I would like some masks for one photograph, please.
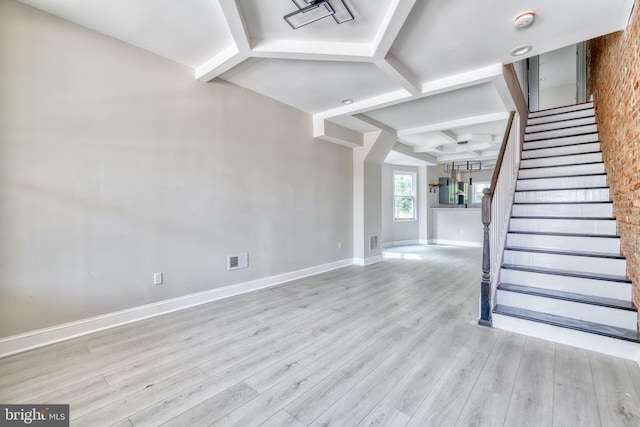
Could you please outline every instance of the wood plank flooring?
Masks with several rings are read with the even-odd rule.
[[[383,262],[366,267],[352,266],[279,286],[108,330],[0,360],[0,403],[70,403],[72,426],[411,426],[640,426],[640,369],[636,363],[498,330],[476,326],[481,256],[480,249],[442,246],[413,246],[389,249]]]

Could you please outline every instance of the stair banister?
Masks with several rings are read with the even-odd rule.
[[[484,326],[492,326],[491,314],[493,297],[497,283],[497,272],[499,268],[506,237],[515,184],[517,177],[517,166],[519,162],[521,147],[521,142],[519,124],[519,118],[514,111],[511,111],[492,178],[490,188],[483,190],[482,206],[481,210],[483,227],[483,250],[481,288],[480,299],[480,317],[478,323]],[[516,122],[516,126],[512,125]]]

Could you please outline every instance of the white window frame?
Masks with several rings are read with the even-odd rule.
[[[470,203],[474,204],[478,204],[482,202],[482,197],[479,198],[481,199],[476,199],[476,194],[477,194],[476,190],[476,186],[481,185],[482,185],[484,189],[489,187],[491,183],[489,182],[482,181],[480,182],[474,182],[472,186],[471,193],[472,197],[471,198]]]
[[[393,217],[395,222],[408,222],[417,221],[418,217],[417,194],[417,173],[412,171],[394,170],[392,174],[392,188],[393,198],[392,203]],[[401,197],[403,198],[408,197],[412,197],[413,214],[413,218],[398,218],[396,215],[396,198]],[[395,180],[396,175],[407,175],[412,177],[412,193],[410,196],[402,195],[396,195]]]

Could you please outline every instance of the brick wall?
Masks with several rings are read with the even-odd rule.
[[[636,306],[640,308],[640,11],[640,7],[636,7],[625,31],[612,34],[590,41],[588,45],[588,92],[594,95],[596,114],[607,175],[614,205],[614,211],[617,221],[618,233],[621,237],[622,253],[627,259],[627,273],[633,283],[633,300]]]

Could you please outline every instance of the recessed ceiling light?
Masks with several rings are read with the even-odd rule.
[[[522,45],[524,46],[519,46],[511,50],[510,53],[511,56],[520,56],[525,54],[531,51],[533,46],[529,45]]]
[[[342,98],[341,103],[342,103],[346,105],[352,104],[354,102],[353,99],[347,98],[343,99]]]
[[[517,28],[523,28],[529,26],[534,22],[535,16],[534,12],[530,11],[526,11],[521,13],[517,16],[514,19],[514,26]]]

